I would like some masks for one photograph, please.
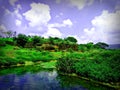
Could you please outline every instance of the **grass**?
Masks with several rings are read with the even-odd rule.
[[[49,68],[47,69],[52,68],[56,68],[56,62],[58,61],[51,61],[49,62],[43,62],[40,64],[42,67],[43,68]]]
[[[33,63],[34,62],[40,62],[38,61],[46,62],[50,62],[52,59],[52,61],[56,60],[61,57],[61,52],[55,52],[41,51],[42,52],[35,50],[37,49],[32,48],[32,49],[25,48],[21,48],[16,46],[7,45],[1,48],[0,49],[0,53],[3,53],[1,54],[0,55],[0,67],[13,65],[17,65],[22,64],[29,65]]]

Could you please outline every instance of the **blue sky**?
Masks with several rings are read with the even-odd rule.
[[[120,44],[120,38],[119,40],[120,34],[120,0],[0,0],[0,34],[1,34],[6,31],[10,30],[15,31],[18,33],[22,33],[28,35],[38,35],[47,38],[50,36],[55,37],[65,38],[66,37],[71,36],[75,37],[78,41],[78,43],[82,43],[95,42],[93,43],[100,42],[105,42],[109,44]]]

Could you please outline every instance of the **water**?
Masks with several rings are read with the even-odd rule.
[[[58,74],[56,70],[44,70],[42,69],[38,66],[28,66],[26,67],[21,67],[5,69],[0,70],[0,90],[111,90],[109,89],[113,90],[113,89],[103,86],[83,80],[79,78],[71,76],[66,76]]]

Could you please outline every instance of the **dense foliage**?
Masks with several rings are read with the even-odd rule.
[[[17,38],[16,36],[14,39],[17,43],[18,45],[24,47],[28,40],[28,37],[27,36],[23,34],[19,34]]]
[[[75,52],[67,55],[63,57],[58,60],[57,65],[58,70],[66,73],[75,73],[81,76],[87,77],[95,80],[107,82],[116,82],[114,81],[118,82],[120,79],[120,59],[119,61],[120,55],[120,50],[95,50],[91,51],[87,51],[83,53],[81,53]]]

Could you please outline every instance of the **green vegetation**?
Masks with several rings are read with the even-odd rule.
[[[73,37],[68,37],[64,39],[53,37],[45,38],[37,36],[27,36],[23,34],[14,35],[10,34],[9,37],[1,37],[0,40],[0,68],[5,67],[17,66],[26,65],[30,65],[39,64],[41,67],[46,68],[55,68],[59,71],[63,73],[73,74],[74,73],[80,76],[82,76],[95,80],[105,82],[119,83],[120,79],[120,50],[114,50],[104,49],[109,45],[105,44],[107,43],[99,42],[95,44],[91,42],[86,44],[77,44],[77,40]]]
[[[57,65],[58,70],[59,70],[66,73],[76,73],[78,75],[90,78],[91,79],[98,80],[96,81],[111,82],[119,82],[120,78],[120,59],[119,61],[120,55],[120,50],[104,50],[100,49],[102,50],[97,50],[82,52],[83,53],[79,52],[74,52],[62,57],[58,60]]]
[[[13,46],[7,45],[3,47],[2,47],[0,51],[1,52],[2,52],[0,56],[0,64],[1,68],[3,66],[8,66],[6,67],[13,65],[22,64],[26,64],[26,61],[38,62],[39,61],[45,62],[49,62],[49,61],[58,59],[60,56],[57,55],[61,53],[58,52],[58,54],[54,52],[52,52],[44,51],[40,52],[34,49],[20,48],[16,46]]]
[[[0,40],[0,67],[7,67],[16,65],[21,64],[26,64],[26,62],[30,61],[35,63],[38,62],[42,61],[43,62],[48,62],[52,60],[59,60],[57,59],[61,57],[61,52],[62,50],[71,51],[76,51],[78,46],[76,42],[77,41],[76,39],[72,37],[67,37],[69,38],[62,39],[55,37],[49,37],[48,39],[42,38],[44,37],[34,36],[27,36],[23,34],[13,35],[11,31],[10,34],[8,33],[6,33],[10,35],[6,35],[6,37],[1,37]]]

